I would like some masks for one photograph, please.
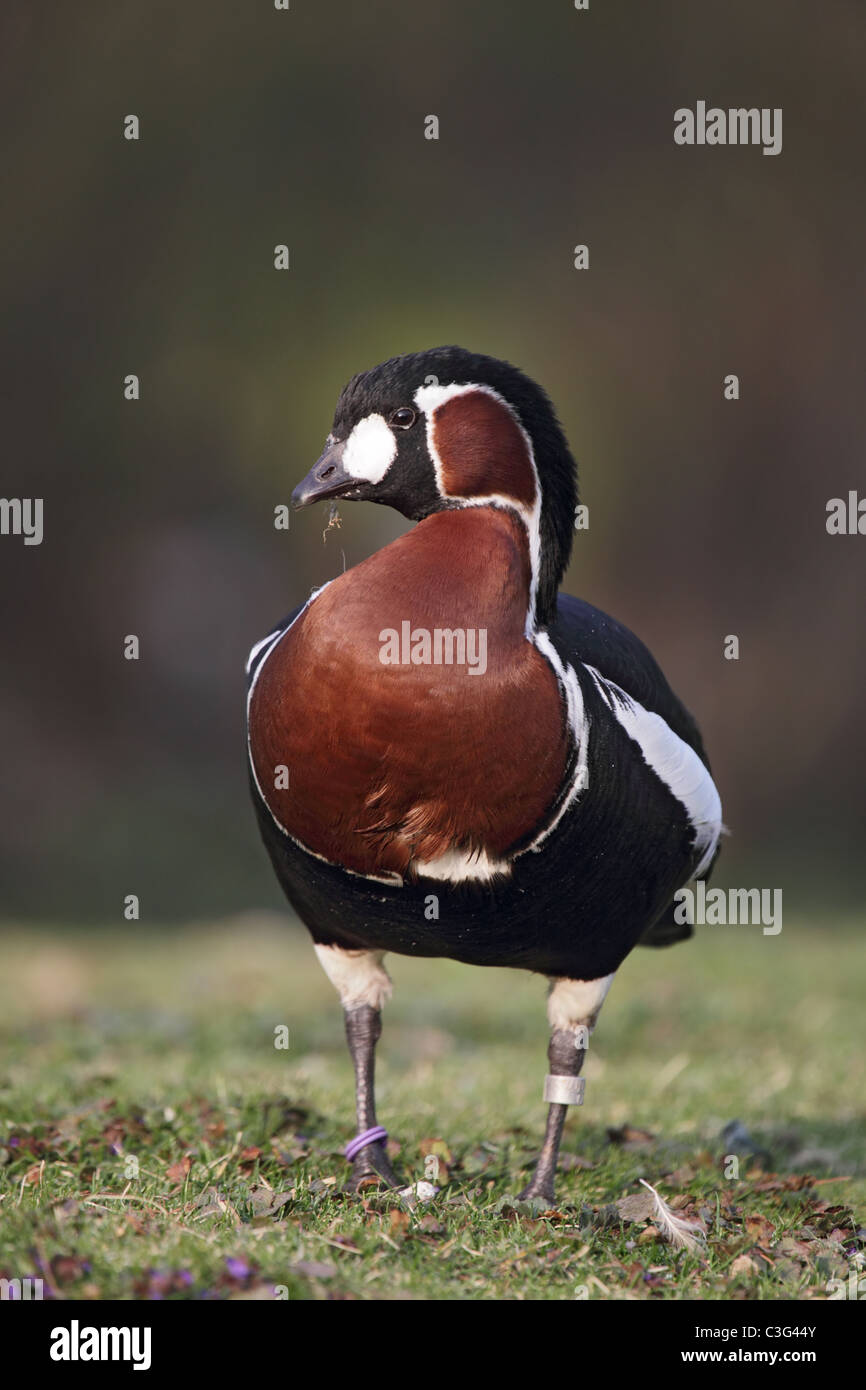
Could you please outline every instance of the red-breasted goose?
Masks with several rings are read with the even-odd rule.
[[[386,503],[417,523],[412,530],[325,586],[254,646],[249,660],[248,737],[253,795],[262,834],[280,883],[311,935],[322,964],[341,997],[356,1077],[358,1135],[348,1147],[352,1187],[371,1174],[397,1184],[375,1113],[373,1070],[382,1006],[392,988],[382,960],[387,951],[531,970],[551,977],[547,1135],[525,1196],[552,1202],[558,1149],[567,1106],[582,1101],[581,1067],[588,1039],[616,970],[636,944],[666,944],[690,933],[673,918],[673,894],[711,869],[722,828],[720,803],[697,727],[643,644],[624,626],[579,599],[557,593],[571,550],[577,494],[575,463],[547,395],[523,373],[500,360],[446,347],[395,358],[355,377],[341,393],[324,453],[292,496],[297,508],[325,498]]]

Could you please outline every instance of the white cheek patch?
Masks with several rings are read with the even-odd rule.
[[[396,457],[397,444],[393,434],[383,416],[377,413],[370,415],[359,421],[348,438],[343,454],[342,467],[353,478],[375,484],[382,480]]]

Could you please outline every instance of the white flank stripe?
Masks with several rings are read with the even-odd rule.
[[[722,829],[721,804],[718,792],[707,769],[692,748],[677,736],[662,717],[649,711],[613,682],[606,679],[592,666],[586,665],[600,692],[619,722],[631,739],[638,744],[646,762],[684,807],[695,831],[695,848],[703,852],[692,877],[699,879],[711,863]]]
[[[554,670],[566,703],[567,717],[576,750],[575,768],[571,785],[556,814],[524,852],[537,851],[559,823],[562,817],[575,800],[589,785],[588,762],[589,723],[578,678],[573,668],[561,660],[546,630],[541,630],[534,633],[532,640],[537,648],[547,660]]]
[[[246,673],[249,674],[255,663],[256,669],[247,695],[247,711],[248,717],[254,688],[265,662],[282,639],[304,613],[310,605],[328,586],[333,581],[329,581],[314,590],[307,601],[290,622],[283,627],[275,629],[265,638],[255,644],[251,650],[246,665]]]
[[[281,634],[281,629],[276,629],[266,637],[255,644],[249,654],[246,664],[245,671],[249,674],[258,656],[268,644]]]

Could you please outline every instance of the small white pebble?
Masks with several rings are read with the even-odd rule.
[[[438,1194],[439,1189],[431,1183],[426,1181],[420,1181],[399,1191],[399,1195],[404,1199],[415,1202],[429,1202]]]

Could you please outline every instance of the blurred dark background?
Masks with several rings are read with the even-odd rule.
[[[343,527],[323,540],[324,510],[307,511],[276,532],[272,514],[317,456],[340,388],[352,373],[396,353],[451,341],[515,361],[552,394],[578,459],[591,530],[579,533],[566,587],[609,610],[645,639],[703,728],[731,830],[718,881],[786,889],[786,914],[845,912],[863,899],[865,537],[827,535],[826,500],[866,486],[863,458],[864,15],[861,0],[620,3],[597,0],[582,14],[569,1],[421,4],[296,0],[282,13],[267,0],[41,6],[7,1],[2,14],[2,496],[45,498],[44,544],[0,536],[3,912],[79,922],[120,922],[124,894],[139,893],[144,923],[281,903],[247,801],[243,735],[243,667],[248,648],[315,586],[405,529],[403,519],[378,508],[343,506]],[[677,148],[673,110],[697,103],[784,108],[783,153],[772,159],[756,148]],[[723,377],[739,374],[741,400],[723,400]],[[273,270],[275,244],[289,244],[291,270]],[[573,269],[574,244],[590,245],[590,270]],[[123,660],[125,634],[140,636],[141,660]],[[127,373],[141,377],[141,400],[123,400]],[[122,138],[128,113],[141,118],[139,142]],[[740,660],[723,659],[725,635],[739,635]],[[439,115],[439,142],[424,140],[425,115]]]

